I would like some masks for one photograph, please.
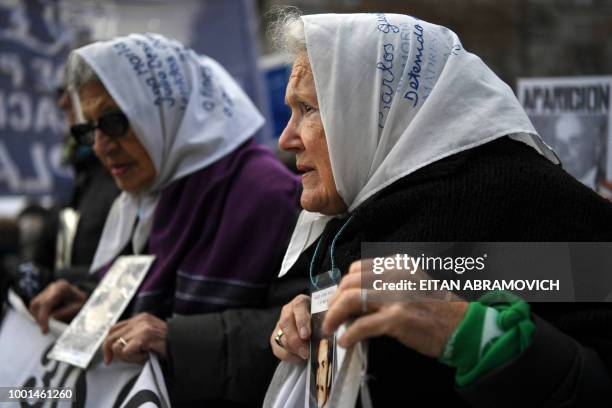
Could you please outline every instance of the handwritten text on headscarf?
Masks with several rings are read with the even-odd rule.
[[[134,40],[132,44],[122,40],[112,45],[118,56],[123,57],[127,60],[138,77],[144,77],[144,83],[152,93],[154,106],[164,105],[170,108],[177,106],[181,110],[185,110],[191,94],[187,77],[189,60],[193,60],[199,67],[197,71],[199,78],[197,85],[202,107],[207,112],[214,110],[221,100],[223,113],[230,118],[233,114],[233,102],[221,86],[215,86],[212,69],[199,61],[193,51],[181,45],[167,45],[151,35],[146,35],[146,40]],[[220,98],[215,96],[218,91]],[[134,44],[139,48],[135,49]]]

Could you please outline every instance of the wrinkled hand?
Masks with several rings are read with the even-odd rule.
[[[63,321],[68,322],[77,314],[87,299],[87,294],[75,286],[70,284],[66,280],[60,279],[50,284],[39,294],[31,301],[29,308],[30,312],[37,322],[41,329],[44,335],[49,331],[48,322],[50,317],[56,319]]]
[[[147,361],[149,352],[155,352],[162,357],[166,358],[167,332],[167,323],[153,315],[146,313],[141,313],[129,319],[121,321],[113,326],[110,330],[103,345],[104,361],[107,365],[111,363],[114,357],[129,363],[143,363]],[[125,341],[127,345],[122,342],[120,338]]]
[[[311,335],[310,312],[310,297],[302,294],[296,297],[282,308],[281,315],[277,324],[271,336],[270,341],[274,355],[278,358],[285,361],[296,363],[308,359],[309,353],[309,340]],[[281,338],[282,348],[276,343],[275,338],[280,328],[284,333]]]
[[[355,261],[350,267],[349,272],[342,280],[337,291],[330,300],[329,307],[322,328],[324,333],[334,333],[342,323],[346,323],[351,319],[355,318],[338,342],[340,346],[347,348],[364,339],[384,335],[394,337],[404,345],[430,357],[438,357],[442,354],[448,338],[464,317],[468,303],[457,298],[453,301],[430,300],[426,301],[412,301],[408,299],[401,301],[367,301],[363,306],[362,293],[362,277],[366,274],[371,274],[371,260]]]

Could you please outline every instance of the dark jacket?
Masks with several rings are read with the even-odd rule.
[[[427,166],[393,184],[355,210],[353,219],[336,242],[335,260],[341,271],[346,271],[351,262],[360,258],[361,242],[394,242],[581,241],[612,241],[612,205],[578,182],[524,144],[504,138]],[[467,387],[458,390],[454,383],[454,370],[414,351],[387,337],[371,339],[369,347],[369,385],[375,407],[411,406],[420,401],[432,406],[511,407],[579,406],[583,407],[612,406],[612,331],[612,311],[607,304],[532,304],[536,325],[536,331],[531,345],[518,357]],[[333,220],[325,229],[321,248],[327,248],[343,221]],[[328,249],[316,258],[317,274],[330,269],[330,257]]]

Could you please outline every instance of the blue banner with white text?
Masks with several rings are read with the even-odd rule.
[[[56,102],[56,91],[64,61],[70,46],[69,35],[61,26],[57,1],[22,1],[0,4],[0,195],[64,195],[69,191],[71,183],[71,172],[62,165],[62,139],[66,131],[65,122]]]

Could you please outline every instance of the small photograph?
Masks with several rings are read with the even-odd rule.
[[[308,391],[309,395],[309,408],[320,408],[329,407],[328,402],[334,375],[336,371],[335,336],[322,336],[321,331],[321,326],[325,316],[326,311],[314,314],[311,321],[313,334],[311,338],[310,348],[309,371],[309,387]]]

